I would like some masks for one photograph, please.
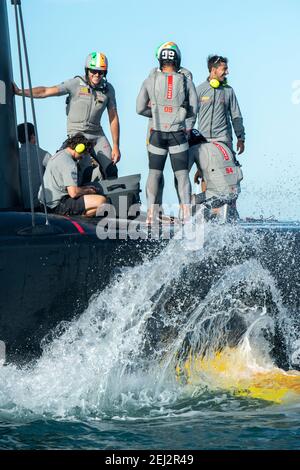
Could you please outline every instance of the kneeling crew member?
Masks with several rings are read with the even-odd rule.
[[[101,191],[92,186],[81,186],[80,175],[78,171],[78,165],[82,157],[93,150],[93,144],[81,134],[77,134],[65,141],[65,148],[59,151],[49,159],[43,179],[45,188],[46,204],[54,213],[64,215],[84,215],[88,217],[92,217],[96,215],[97,209],[106,202],[106,198],[98,192]],[[39,194],[39,199],[42,204],[42,191],[40,187]]]

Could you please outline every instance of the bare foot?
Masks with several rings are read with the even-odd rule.
[[[147,213],[146,224],[152,224],[153,220],[153,212],[150,210],[148,210]]]
[[[181,207],[182,218],[182,222],[185,223],[189,222],[191,218],[191,209],[189,204],[182,204]]]

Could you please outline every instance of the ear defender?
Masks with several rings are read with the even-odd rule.
[[[215,79],[211,79],[210,82],[210,86],[213,88],[219,88],[220,84],[219,80]]]
[[[219,80],[215,79],[211,79],[209,83],[212,88],[219,88],[222,84],[222,86],[226,86],[227,85],[227,81],[226,79],[221,83],[220,84]]]
[[[82,143],[78,143],[80,144],[77,144],[74,150],[79,154],[81,154],[86,150],[86,146]]]

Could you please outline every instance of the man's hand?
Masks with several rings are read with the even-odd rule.
[[[87,194],[97,194],[97,189],[93,186],[87,186]]]
[[[188,140],[189,140],[191,134],[191,130],[193,129],[185,129],[185,131],[184,131]]]
[[[201,174],[199,170],[197,170],[194,176],[194,183],[196,184],[200,184]]]
[[[245,144],[243,140],[239,139],[237,141],[237,147],[238,155],[242,154],[244,152],[245,148]]]
[[[108,113],[109,117],[111,132],[113,145],[111,159],[114,165],[120,160],[121,156],[119,148],[119,142],[120,130],[118,114],[116,109],[114,108],[110,108],[112,109],[108,109]]]
[[[88,185],[86,186],[78,187],[78,195],[77,193],[76,197],[83,195],[97,194],[97,191],[95,187],[93,186],[88,186]]]
[[[68,193],[71,198],[77,198],[84,195],[93,194],[97,194],[96,188],[91,186],[84,186],[80,187],[76,186],[68,186],[67,189]]]
[[[111,158],[113,162],[114,165],[120,161],[121,155],[118,145],[114,145],[112,149],[112,154]]]
[[[21,93],[21,88],[20,90],[14,81],[12,84],[13,89],[13,93],[18,96],[20,96],[22,92]]]

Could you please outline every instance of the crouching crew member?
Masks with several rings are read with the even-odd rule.
[[[88,217],[92,217],[96,215],[97,209],[106,202],[106,198],[101,194],[99,194],[100,190],[92,186],[81,186],[80,176],[81,172],[78,171],[78,166],[81,159],[88,153],[92,152],[93,148],[93,143],[87,139],[80,133],[69,138],[65,143],[65,148],[59,151],[49,159],[43,178],[45,190],[46,205],[52,212],[63,215],[84,215]],[[40,186],[39,195],[39,199],[42,204],[42,189]]]
[[[178,46],[172,42],[162,43],[155,54],[159,62],[159,69],[149,75],[143,84],[137,99],[137,113],[152,119],[152,128],[148,145],[149,167],[149,173],[146,188],[148,209],[147,218],[148,223],[152,222],[155,216],[154,206],[157,202],[162,180],[163,171],[168,153],[170,154],[172,168],[178,185],[178,191],[184,220],[189,217],[189,209],[191,189],[188,172],[188,146],[185,120],[190,118],[192,126],[196,119],[197,109],[197,96],[195,87],[192,81],[183,74],[178,72],[180,68],[181,55]]]
[[[190,160],[189,165],[190,169],[195,161],[198,169],[194,179],[197,184],[200,177],[202,180],[201,188],[202,194],[199,202],[210,201],[216,209],[224,204],[230,205],[230,218],[234,219],[238,218],[238,214],[236,210],[236,200],[240,191],[240,183],[243,178],[242,171],[240,165],[236,162],[234,154],[231,148],[222,142],[209,142],[201,135],[197,129],[193,129],[190,134],[189,143],[189,154]]]

